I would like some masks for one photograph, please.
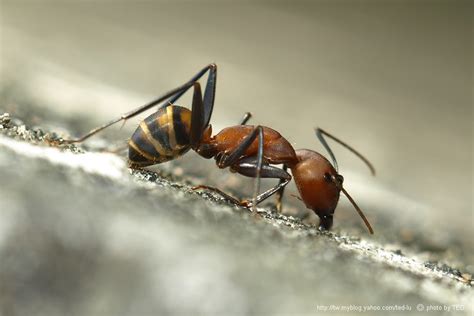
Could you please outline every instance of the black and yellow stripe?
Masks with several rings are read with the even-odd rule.
[[[189,139],[191,116],[190,110],[179,106],[172,105],[163,108],[146,118],[141,122],[129,141],[129,160],[131,165],[144,166],[165,162],[173,159],[187,152],[190,148]]]

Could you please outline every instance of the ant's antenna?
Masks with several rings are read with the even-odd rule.
[[[316,128],[316,134],[318,138],[328,152],[333,161],[334,167],[338,173],[338,165],[335,156],[326,141],[324,135],[332,139],[353,153],[361,159],[368,167],[373,175],[375,175],[375,169],[371,163],[364,156],[348,145],[334,136],[319,128]],[[342,187],[342,181],[340,184],[333,176],[333,180],[339,188],[349,200],[356,210],[359,215],[362,219],[369,230],[370,234],[375,234],[369,222],[359,207],[346,190]]]
[[[373,175],[375,176],[375,169],[371,163],[364,156],[354,149],[339,139],[328,133],[320,128],[316,128],[315,131],[318,138],[329,154],[333,162],[335,168],[338,173],[338,165],[335,156],[326,141],[324,137],[325,136],[326,136],[332,139],[353,153],[363,161],[368,167]]]
[[[360,216],[363,220],[367,227],[370,233],[370,234],[374,234],[374,232],[369,222],[361,210],[356,203],[348,193],[342,186],[340,187],[342,191],[346,196],[352,204]]]

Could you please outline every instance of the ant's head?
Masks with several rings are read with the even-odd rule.
[[[373,174],[375,174],[375,170],[369,161],[359,153],[349,146],[335,137],[320,129],[316,129],[316,135],[327,150],[333,162],[333,165],[323,156],[315,151],[303,149],[295,151],[299,162],[291,168],[294,176],[295,182],[302,199],[306,206],[314,211],[320,217],[320,228],[328,230],[332,227],[333,221],[333,215],[338,202],[341,190],[346,197],[347,197],[363,220],[371,234],[373,234],[373,230],[368,221],[358,206],[343,186],[344,178],[338,172],[338,166],[334,155],[323,136],[329,137],[348,149],[365,162]]]
[[[292,169],[295,182],[301,197],[306,206],[314,211],[320,217],[320,227],[327,230],[331,228],[333,223],[333,215],[338,202],[342,185],[344,179],[324,156],[314,151],[303,149],[295,151],[299,161]]]

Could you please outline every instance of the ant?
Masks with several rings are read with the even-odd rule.
[[[217,73],[217,64],[208,64],[186,83],[166,93],[158,98],[92,130],[78,139],[63,140],[66,144],[81,142],[114,124],[131,118],[163,102],[154,113],[142,120],[128,142],[129,152],[129,167],[136,169],[165,162],[177,158],[192,149],[205,159],[215,158],[218,168],[227,168],[244,176],[256,178],[253,199],[240,201],[215,188],[202,185],[192,189],[208,189],[218,193],[238,205],[254,209],[256,205],[272,195],[277,193],[277,209],[281,212],[281,200],[285,187],[293,177],[286,171],[289,167],[293,176],[302,201],[320,217],[320,229],[329,230],[333,223],[333,215],[342,190],[363,220],[372,235],[374,231],[367,219],[343,186],[343,177],[338,172],[337,161],[324,136],[331,138],[352,152],[365,162],[374,175],[375,170],[369,161],[355,150],[340,140],[319,128],[315,130],[318,138],[328,152],[333,161],[333,165],[322,155],[314,151],[306,149],[295,150],[285,138],[270,127],[245,125],[252,115],[247,112],[239,125],[225,128],[212,137],[212,126],[209,124],[214,105]],[[176,101],[193,86],[192,110],[174,104]],[[280,179],[277,185],[259,194],[260,177]],[[203,97],[199,81],[206,73],[209,73]],[[274,165],[283,165],[282,169]]]

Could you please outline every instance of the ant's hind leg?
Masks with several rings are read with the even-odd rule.
[[[196,148],[199,144],[201,140],[204,128],[203,124],[204,120],[204,108],[201,91],[200,85],[197,81],[194,84],[194,91],[192,103],[191,119],[190,138],[190,144],[192,148]]]
[[[201,78],[207,71],[210,71],[209,77],[207,83],[203,101],[204,107],[203,113],[204,117],[203,122],[204,120],[203,126],[207,125],[210,119],[212,112],[214,103],[215,95],[216,78],[217,66],[214,64],[209,64],[200,71],[190,80],[184,84],[145,104],[105,124],[91,130],[91,131],[76,139],[68,139],[64,140],[64,143],[77,143],[82,142],[90,137],[107,128],[121,121],[125,121],[159,104],[168,99],[169,99],[166,103],[160,106],[160,108],[168,106],[180,98],[187,90],[193,86],[195,82]]]
[[[64,140],[64,143],[77,143],[82,142],[90,137],[111,126],[121,121],[126,121],[126,120],[135,116],[149,109],[176,94],[189,89],[189,88],[195,84],[193,82],[189,82],[172,90],[168,92],[156,99],[133,110],[129,112],[124,114],[117,118],[105,124],[91,130],[91,131],[76,139],[68,139]]]
[[[214,105],[215,97],[216,86],[217,72],[217,64],[211,63],[202,69],[186,83],[191,85],[186,89],[181,91],[173,96],[166,102],[158,108],[165,107],[177,101],[189,88],[192,84],[196,82],[209,71],[209,75],[207,80],[206,87],[204,92],[203,105],[204,106],[203,113],[203,126],[208,126],[212,113]]]
[[[282,186],[276,193],[276,197],[277,201],[276,206],[278,212],[281,213],[282,211],[282,200],[286,184],[285,186]],[[282,170],[285,172],[287,172],[287,166],[285,165],[284,164]],[[280,185],[285,181],[284,179],[280,179],[280,181],[279,185]]]

